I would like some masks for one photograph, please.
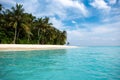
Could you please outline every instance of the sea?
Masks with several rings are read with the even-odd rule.
[[[102,47],[98,47],[83,47],[66,49],[48,50],[42,50],[24,51],[0,51],[0,80],[120,80],[120,46]]]

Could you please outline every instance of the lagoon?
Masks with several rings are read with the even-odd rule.
[[[24,51],[0,51],[0,80],[120,80],[120,47],[79,47],[81,48],[67,49],[49,50],[42,50]]]

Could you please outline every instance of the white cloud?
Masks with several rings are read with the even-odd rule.
[[[56,27],[58,29],[63,30],[65,27],[61,20],[59,20],[54,17],[52,18],[50,18],[50,22],[52,22],[54,27]]]
[[[90,3],[90,5],[96,8],[106,10],[110,10],[111,8],[111,7],[107,5],[107,3],[103,0],[94,0],[94,1]]]
[[[39,0],[29,0],[29,2],[26,0],[18,0],[20,1],[12,0],[1,0],[2,3],[4,3],[11,6],[8,7],[13,6],[15,6],[16,3],[21,4],[22,4],[26,12],[33,13],[33,14],[37,12],[39,5]]]
[[[29,0],[29,2],[26,0],[25,0],[18,3],[23,4],[23,6],[26,12],[33,13],[34,15],[37,11],[39,7],[39,0]]]
[[[57,16],[62,20],[70,19],[75,18],[82,17],[86,17],[90,14],[89,13],[85,5],[81,2],[70,0],[28,0],[30,1],[24,0],[18,0],[20,1],[14,0],[1,0],[2,2],[8,4],[8,3],[12,5],[12,6],[16,4],[17,3],[23,4],[23,8],[24,7],[26,12],[32,13],[34,15],[38,17],[45,16],[54,17],[52,16]],[[69,10],[69,14],[68,12]],[[70,15],[72,16],[69,16]]]
[[[4,3],[13,5],[17,3],[16,2],[15,0],[0,0],[0,1]]]
[[[90,30],[87,29],[89,28],[87,28],[81,29],[81,28],[74,30],[68,30],[68,40],[71,44],[72,45],[79,45],[84,46],[97,45],[102,46],[102,45],[104,46],[109,45],[113,46],[114,45],[120,45],[120,36],[119,38],[120,32],[120,26],[119,28],[120,22],[115,22],[117,23],[106,24],[98,25],[93,25],[95,26],[92,25],[90,29],[89,27]],[[91,25],[87,24],[88,25],[90,26]]]
[[[109,0],[109,4],[115,4],[117,0]]]
[[[75,24],[76,24],[76,21],[72,20],[72,23]]]
[[[115,15],[111,17],[104,17],[101,21],[105,23],[109,23],[118,22],[120,21],[120,15]]]
[[[69,20],[74,19],[80,17],[78,18],[82,17],[86,17],[90,14],[89,13],[84,4],[80,2],[76,1],[68,0],[53,0],[51,1],[47,0],[49,1],[44,0],[44,3],[47,3],[47,5],[44,4],[39,2],[39,5],[42,5],[38,7],[40,8],[36,9],[36,11],[37,11],[35,15],[38,17],[45,16],[53,17],[57,16],[60,20],[64,21],[65,20]]]
[[[108,15],[104,15],[104,17],[102,14],[101,18],[102,16],[101,20],[102,22],[107,23],[119,22],[120,20],[120,9],[119,11],[120,7],[112,7],[110,13],[109,11]],[[103,12],[103,14],[104,14],[104,13]],[[105,12],[105,14],[106,14],[106,13]]]
[[[112,32],[114,29],[115,28],[110,28],[103,26],[105,27],[95,27],[93,30],[94,33],[99,34],[104,34]]]
[[[78,9],[84,16],[88,16],[89,15],[87,10],[84,4],[80,2],[71,0],[54,0],[58,3],[61,3],[62,5],[62,6],[70,8],[71,7]]]
[[[35,11],[35,16],[40,17],[47,16],[52,17],[57,16],[61,19],[65,19],[67,16],[66,10],[65,10],[63,6],[60,5],[60,3],[55,3],[55,1],[54,0],[50,1],[49,0],[46,0],[38,2],[39,4],[40,5],[36,8],[35,8],[32,6],[36,12]],[[44,3],[44,4],[43,5],[43,3]],[[47,4],[47,5],[46,6],[46,4]]]

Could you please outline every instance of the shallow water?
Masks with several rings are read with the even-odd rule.
[[[120,80],[120,47],[84,47],[80,48],[72,49],[52,50],[48,50],[34,51],[18,51],[0,52],[0,80]]]

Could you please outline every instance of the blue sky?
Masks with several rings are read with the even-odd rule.
[[[36,16],[39,17],[49,16],[51,21],[55,27],[61,30],[65,30],[67,31],[68,41],[69,41],[71,45],[92,46],[119,46],[120,44],[120,36],[119,38],[120,32],[120,0],[0,0],[0,3],[6,8],[10,8],[11,6],[15,6],[16,2],[17,3],[23,4],[23,6],[25,9],[25,11],[31,13]]]

